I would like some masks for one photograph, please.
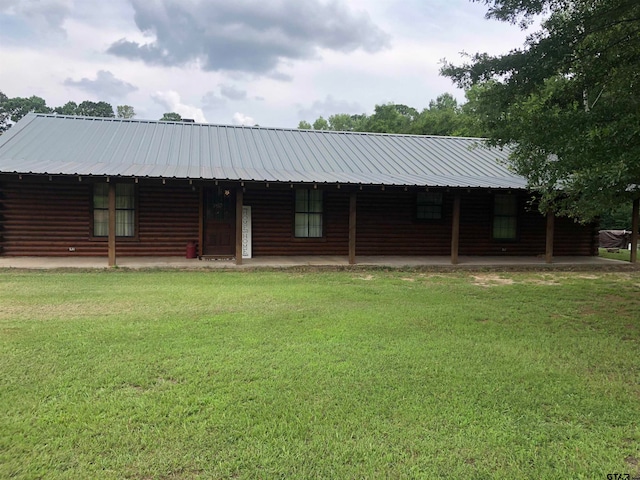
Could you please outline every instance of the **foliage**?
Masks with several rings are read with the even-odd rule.
[[[329,130],[329,125],[326,119],[324,119],[321,115],[313,124],[313,129],[318,130]]]
[[[308,122],[303,120],[301,121],[300,121],[297,128],[300,129],[312,129],[312,125]]]
[[[56,107],[54,110],[55,113],[63,115],[85,116],[98,117],[104,117],[111,118],[115,117],[113,107],[108,103],[103,101],[95,102],[86,100],[77,105],[73,100],[60,107]]]
[[[466,89],[475,86],[473,107],[492,144],[512,147],[511,166],[528,179],[530,187],[541,195],[541,210],[550,209],[583,220],[590,220],[606,210],[628,202],[640,194],[640,13],[640,3],[636,0],[483,0],[489,7],[488,17],[527,25],[537,14],[546,14],[539,31],[530,35],[523,49],[515,49],[503,55],[474,54],[468,63],[458,66],[446,63],[441,72]]]
[[[102,101],[96,102],[88,101],[84,101],[78,105],[78,115],[81,116],[106,117],[115,117],[114,113],[113,108],[109,103]]]
[[[175,112],[167,112],[163,114],[163,115],[160,119],[160,121],[176,122],[180,122],[183,120],[182,119],[181,115]]]
[[[136,114],[133,107],[129,105],[120,105],[116,107],[117,111],[116,116],[118,117],[116,118],[129,119],[133,118],[137,115]]]
[[[624,204],[616,208],[603,212],[600,218],[600,229],[619,230],[631,230],[632,222],[632,204]]]
[[[18,121],[27,114],[31,112],[40,113],[51,113],[52,109],[47,106],[45,100],[40,97],[34,96],[26,98],[20,97],[10,98],[0,91],[0,134],[8,129],[14,123]]]
[[[481,129],[478,123],[470,117],[475,111],[458,106],[457,101],[451,94],[445,93],[430,102],[428,107],[419,113],[415,108],[402,104],[391,103],[376,105],[372,115],[339,113],[331,115],[326,121],[321,115],[312,125],[305,121],[301,121],[298,128],[313,128],[317,130],[368,132],[402,134],[441,135],[472,136],[481,136]]]
[[[78,106],[76,102],[70,101],[63,105],[64,106],[56,107],[54,110],[55,113],[61,115],[67,115],[72,116],[77,115],[78,110]]]
[[[341,272],[18,272],[0,272],[0,429],[0,478],[465,478],[510,479],[605,478],[610,471],[639,475],[640,407],[637,374],[640,364],[640,305],[637,293],[638,272],[607,274],[470,274],[432,275],[410,271],[357,270]]]
[[[32,96],[27,98],[19,97],[10,98],[2,92],[0,92],[0,134],[1,134],[26,115],[31,112],[38,113],[55,113],[61,115],[107,117],[114,117],[113,107],[109,103],[102,101],[97,102],[89,101],[84,101],[80,104],[70,101],[61,106],[53,108],[47,106],[46,102],[42,97]],[[130,108],[133,113],[133,107],[125,106]]]

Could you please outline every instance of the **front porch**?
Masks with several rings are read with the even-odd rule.
[[[546,270],[635,269],[636,265],[625,262],[593,256],[561,256],[553,258],[553,263],[546,263],[544,256],[537,257],[521,256],[460,256],[456,265],[452,265],[450,256],[358,256],[356,265],[349,264],[349,256],[268,256],[244,259],[241,265],[237,265],[234,259],[212,260],[189,259],[182,257],[117,257],[117,268],[132,269],[231,269],[237,270],[260,268],[284,268],[312,266],[316,267],[361,268],[371,267],[386,268],[419,268],[450,271],[481,269],[529,270],[534,269]],[[108,259],[104,257],[0,257],[0,269],[108,269]]]

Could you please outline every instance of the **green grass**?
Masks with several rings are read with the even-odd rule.
[[[75,273],[0,271],[0,478],[83,479],[87,478],[176,479],[209,478],[324,478],[605,479],[609,472],[640,476],[640,273],[461,273],[441,275],[417,271],[383,271],[132,272],[122,271]]]
[[[606,248],[599,248],[599,256],[601,257],[630,262],[630,250],[626,249],[621,249],[617,252],[608,252]]]

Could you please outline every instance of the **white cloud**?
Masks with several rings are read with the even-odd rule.
[[[163,113],[174,110],[186,117],[218,123],[240,123],[295,128],[299,121],[340,113],[373,113],[374,105],[389,102],[405,104],[420,110],[438,95],[449,91],[462,101],[463,95],[448,79],[438,75],[441,57],[460,64],[459,51],[501,53],[522,46],[526,33],[513,26],[484,19],[486,4],[464,0],[285,0],[242,0],[238,2],[215,0],[113,0],[102,2],[74,0],[0,0],[0,90],[10,97],[41,96],[52,108],[70,101],[96,100],[117,101],[109,96],[126,95],[126,103],[133,106],[141,119],[159,119]],[[126,58],[105,52],[120,39],[140,45],[170,45],[170,54],[185,54],[175,65],[161,62],[145,63],[137,56]],[[189,44],[195,34],[199,41],[211,34],[206,29],[228,28],[237,19],[237,34],[230,42]],[[319,18],[296,18],[315,6],[323,15]],[[366,33],[381,32],[384,48],[367,38]],[[156,13],[167,6],[176,7],[165,22]],[[191,12],[205,12],[213,21],[185,16]],[[201,26],[205,31],[191,34],[183,26]],[[102,80],[113,80],[101,84],[97,75],[99,71],[110,72]],[[232,70],[234,62],[239,62],[247,68]],[[280,47],[279,39],[283,38],[291,44]],[[49,8],[53,16],[44,15],[43,8]],[[346,17],[329,15],[345,11]],[[169,32],[153,30],[177,27]],[[327,34],[335,29],[335,36],[328,39]],[[145,30],[143,21],[152,21]]]
[[[251,126],[256,125],[256,120],[252,117],[239,112],[236,112],[233,116],[233,120],[234,124],[239,125],[247,125]]]
[[[206,123],[207,121],[202,110],[200,108],[182,103],[181,97],[178,92],[171,90],[167,91],[159,91],[151,95],[153,101],[165,108],[167,112],[175,112],[179,114],[184,118],[194,119],[197,123]]]

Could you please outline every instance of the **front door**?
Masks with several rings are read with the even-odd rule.
[[[203,255],[218,256],[224,256],[226,257],[235,255],[235,227],[236,223],[235,212],[235,191],[231,188],[215,187],[213,188],[206,188],[203,195],[204,201],[204,207],[203,211],[204,217],[204,228]]]

